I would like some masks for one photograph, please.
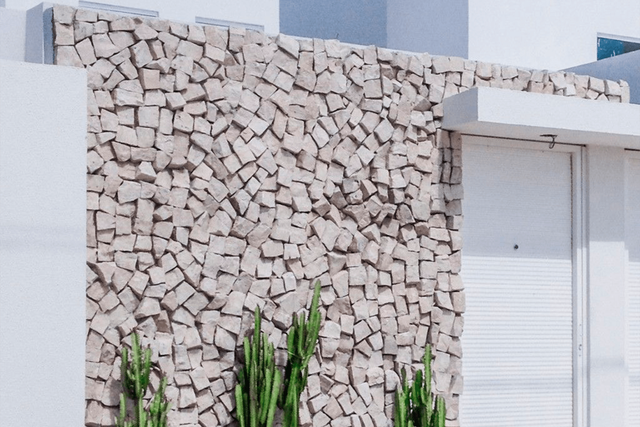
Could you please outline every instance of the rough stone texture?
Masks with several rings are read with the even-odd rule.
[[[282,35],[275,38],[236,28],[231,30],[117,16],[55,6],[56,64],[88,68],[87,357],[87,426],[113,426],[119,391],[119,349],[133,331],[140,333],[169,380],[168,395],[173,402],[170,425],[229,425],[233,411],[233,391],[241,341],[252,325],[254,307],[262,307],[264,328],[277,346],[279,364],[285,360],[286,332],[294,314],[308,304],[313,280],[322,281],[322,309],[325,320],[300,412],[303,425],[389,425],[398,372],[402,366],[419,367],[424,345],[433,344],[435,389],[446,396],[448,426],[458,426],[458,401],[462,391],[461,346],[465,300],[460,276],[462,173],[460,137],[441,130],[442,99],[477,85],[624,102],[626,84],[560,73],[548,73],[423,54],[415,56],[374,47],[353,48],[332,40],[299,40]]]

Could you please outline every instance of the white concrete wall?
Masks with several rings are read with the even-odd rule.
[[[52,28],[52,5],[48,3],[41,3],[28,10],[9,9],[0,7],[0,60],[25,61],[35,63],[52,63],[53,57]]]
[[[196,16],[201,17],[245,23],[263,25],[266,32],[275,34],[279,32],[279,0],[95,0],[95,3],[100,3],[158,11],[161,18],[193,23]],[[29,9],[39,4],[42,0],[6,0],[6,8],[21,9]],[[54,3],[78,6],[78,0],[59,0]]]
[[[0,61],[0,427],[64,427],[84,425],[85,312],[86,222],[86,70],[4,61]]]
[[[625,225],[625,151],[621,148],[590,145],[587,149],[587,195],[588,271],[587,275],[589,296],[587,310],[588,327],[589,393],[588,410],[591,427],[624,426],[625,409],[625,311]]]
[[[562,69],[597,60],[597,32],[640,38],[640,0],[519,0],[469,0],[469,58],[484,61],[541,69]]]
[[[419,52],[428,52],[434,55],[441,55],[467,57],[468,53],[468,38],[469,12],[468,0],[387,0],[387,48]]]
[[[26,11],[18,10],[13,10],[0,7],[0,60],[24,61],[26,25],[27,15]]]

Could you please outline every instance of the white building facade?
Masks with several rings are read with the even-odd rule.
[[[364,91],[380,89],[380,109],[393,121],[400,107],[388,107],[402,98],[413,96],[408,123],[395,126],[427,132],[434,143],[434,166],[444,181],[435,181],[428,200],[434,221],[446,232],[435,251],[461,253],[462,289],[445,289],[450,283],[438,274],[426,282],[438,286],[430,296],[435,312],[460,319],[464,310],[464,334],[439,332],[429,324],[429,342],[440,345],[438,363],[445,360],[459,360],[459,344],[462,343],[462,377],[454,361],[435,376],[439,388],[447,377],[451,382],[441,392],[448,394],[449,427],[552,425],[566,427],[640,426],[640,106],[628,104],[635,94],[625,83],[608,74],[603,79],[534,70],[528,68],[561,69],[595,60],[598,33],[640,38],[640,2],[363,2],[371,19],[382,10],[385,31],[357,20],[343,33],[365,46],[370,36],[392,49],[426,51],[443,58],[391,52],[288,37],[272,44],[281,56],[253,55],[237,46],[218,62],[203,61],[206,79],[226,86],[226,92],[194,97],[186,112],[199,118],[201,129],[226,120],[238,129],[244,121],[233,113],[248,111],[232,90],[261,93],[249,84],[247,87],[230,82],[242,72],[258,73],[259,67],[280,60],[281,80],[267,83],[283,91],[307,89],[315,100],[288,110],[277,95],[269,103],[291,122],[286,132],[307,132],[315,122],[296,128],[304,109],[326,108],[326,116],[336,120],[342,108],[353,116],[354,134],[336,134],[335,146],[359,138],[380,149],[381,131],[358,123],[363,116],[379,107],[366,99],[355,107],[337,103],[343,77],[337,77],[327,93],[316,93],[315,80],[287,83],[291,78],[299,78],[305,58],[324,53],[330,58],[327,73],[344,77],[345,86],[358,77],[341,72],[378,65],[379,88],[361,82]],[[96,248],[112,247],[114,224],[101,230],[91,219],[95,212],[108,212],[109,190],[96,189],[102,163],[139,186],[153,181],[137,170],[121,141],[98,143],[103,114],[128,129],[140,126],[137,105],[99,106],[93,91],[108,93],[115,88],[92,88],[87,103],[85,66],[90,67],[98,60],[76,53],[76,68],[55,65],[51,4],[6,0],[0,6],[0,425],[12,426],[44,425],[50,413],[56,413],[55,425],[98,425],[111,410],[111,398],[92,394],[85,414],[84,381],[106,387],[107,378],[83,376],[84,358],[102,358],[87,346],[86,320],[91,325],[90,342],[113,347],[116,324],[105,327],[111,334],[100,335],[100,323],[112,320],[110,311],[91,299],[114,262]],[[68,1],[62,3],[134,17],[156,18],[189,24],[248,28],[264,44],[263,35],[291,28],[294,36],[322,36],[296,26],[295,14],[305,2],[243,1],[113,1],[107,3]],[[134,319],[149,333],[150,324],[184,313],[163,300],[162,312]],[[228,401],[194,414],[224,424]],[[194,406],[182,406],[172,420],[193,420]],[[370,287],[363,299],[371,301],[372,312],[385,305]],[[85,268],[89,259],[92,295],[88,300],[85,287]],[[265,131],[256,119],[241,138]],[[58,356],[45,362],[38,351],[39,343]],[[61,387],[74,393],[73,405],[63,405]],[[407,156],[401,145],[415,137],[399,138],[394,155]],[[390,290],[404,298],[406,290],[395,278]],[[224,181],[225,192],[244,184],[244,179]],[[287,164],[299,172],[308,166],[303,158]],[[448,259],[437,266],[458,278]],[[31,337],[15,351],[5,350],[24,336]],[[415,321],[415,336],[424,334],[427,324]],[[171,165],[187,176],[195,172],[190,166]],[[341,415],[352,415],[346,403],[335,404]],[[210,103],[208,111],[194,113],[197,102]],[[28,274],[35,258],[44,272]],[[47,384],[35,392],[31,384],[47,377]],[[377,347],[372,337],[357,352]],[[187,86],[168,91],[190,97]],[[337,32],[325,37],[342,39],[340,26],[330,27]],[[137,59],[135,73],[151,69]],[[309,237],[326,227],[308,225]],[[36,413],[31,425],[21,415],[29,411]],[[89,68],[90,85],[102,85]],[[335,381],[336,369],[329,370],[324,379]],[[80,40],[59,44],[74,50]],[[186,384],[174,385],[177,400]],[[223,352],[217,333],[213,347]],[[283,150],[301,156],[293,145]],[[38,215],[43,204],[50,210],[46,215]],[[167,213],[155,212],[154,224]],[[322,283],[333,290],[333,277]],[[303,143],[313,142],[324,127]],[[68,304],[63,313],[50,309]],[[237,201],[227,202],[229,209],[237,209]],[[47,402],[33,410],[32,401]],[[454,291],[457,303],[446,302]],[[180,241],[177,232],[166,239]],[[85,319],[85,299],[91,319]],[[174,75],[171,66],[161,74]]]
[[[514,2],[507,0],[403,0],[349,1],[322,8],[310,1],[281,0],[281,28],[288,33],[299,36],[329,38],[338,38],[342,41],[366,45],[375,44],[390,48],[418,52],[429,52],[436,55],[452,55],[474,60],[537,69],[559,70],[593,62],[597,59],[598,36],[629,38],[640,40],[640,0],[589,1],[573,0],[563,1],[547,0],[537,1],[529,0]],[[351,20],[342,23],[340,15],[350,16]]]

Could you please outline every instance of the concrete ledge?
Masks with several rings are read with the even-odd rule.
[[[556,134],[558,143],[612,146],[640,149],[640,105],[596,101],[560,96],[524,92],[502,89],[479,87],[445,99],[444,106],[443,128],[467,134],[541,141],[550,141],[550,138],[540,138],[541,134]]]

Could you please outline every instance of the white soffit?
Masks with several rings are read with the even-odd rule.
[[[544,138],[539,135],[548,134],[557,135],[556,142],[561,143],[604,145],[640,149],[640,105],[598,101],[554,95],[533,93],[504,89],[478,87],[450,97],[444,100],[444,115],[442,125],[444,129],[467,134],[551,142],[551,138]]]

